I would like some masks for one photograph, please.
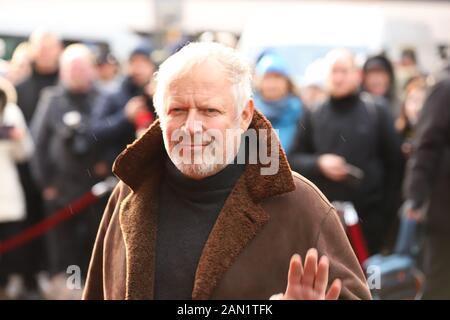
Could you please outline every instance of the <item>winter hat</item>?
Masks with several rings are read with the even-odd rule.
[[[129,56],[129,60],[131,60],[137,55],[146,57],[147,59],[151,61],[151,54],[152,50],[151,50],[150,46],[145,45],[141,45],[139,46],[138,46],[132,50]]]
[[[386,57],[382,55],[377,55],[379,56],[374,56],[367,59],[363,66],[363,72],[366,73],[370,71],[381,70],[387,72],[392,78],[394,73],[392,64]]]
[[[284,60],[278,55],[274,53],[269,53],[262,56],[257,63],[255,69],[257,75],[260,76],[264,75],[268,73],[277,73],[289,78],[289,73],[288,68]]]

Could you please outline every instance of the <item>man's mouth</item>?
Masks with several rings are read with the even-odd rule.
[[[188,144],[180,143],[179,146],[183,148],[187,148],[196,149],[203,148],[211,144],[213,142],[211,141],[209,142],[208,142],[200,144]]]
[[[203,141],[201,142],[199,141],[189,141],[190,139],[188,141],[191,142],[197,142],[195,143],[185,143],[187,142],[185,139],[184,141],[182,140],[176,144],[183,148],[193,148],[191,149],[199,148],[203,148],[213,143],[215,139],[213,137],[208,141]],[[200,140],[199,138],[198,140]]]

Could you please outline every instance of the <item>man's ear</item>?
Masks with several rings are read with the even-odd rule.
[[[245,132],[248,128],[253,118],[254,110],[254,103],[253,99],[249,99],[246,106],[242,112],[241,115],[241,129]]]

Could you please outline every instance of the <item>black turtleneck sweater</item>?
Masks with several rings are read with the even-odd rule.
[[[167,159],[165,176],[162,181],[159,206],[156,247],[155,289],[154,294],[155,299],[191,299],[196,270],[203,249],[210,232],[228,196],[244,170],[245,165],[231,164],[215,175],[199,180],[193,180],[183,175],[170,160]]]

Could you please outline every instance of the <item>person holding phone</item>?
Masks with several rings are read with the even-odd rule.
[[[306,112],[299,125],[300,129],[294,151],[288,158],[292,168],[314,182],[331,201],[349,201],[353,203],[361,219],[363,231],[370,254],[378,253],[387,237],[388,231],[396,211],[399,197],[401,164],[400,142],[394,127],[388,107],[376,98],[366,93],[359,93],[361,75],[352,53],[343,49],[334,49],[324,58],[328,66],[327,88],[329,99],[312,112]]]

